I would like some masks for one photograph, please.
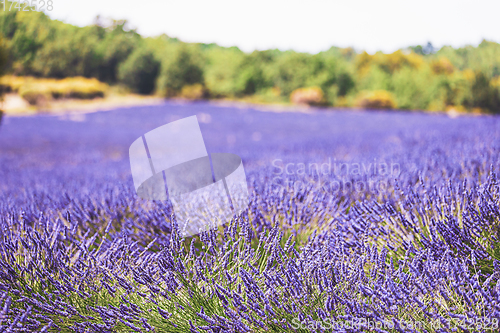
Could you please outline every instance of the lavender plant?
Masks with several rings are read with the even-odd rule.
[[[181,105],[170,103],[160,106],[95,113],[82,118],[40,117],[18,118],[6,117],[0,135],[0,332],[318,332],[341,331],[413,332],[494,331],[500,317],[500,188],[498,180],[500,161],[500,119],[494,117],[452,118],[419,114],[362,113],[343,112],[299,114],[217,107],[207,104]],[[180,238],[174,210],[168,202],[148,202],[137,198],[132,187],[126,152],[129,143],[142,133],[166,121],[198,113],[212,121],[201,125],[209,149],[239,153],[244,159],[252,199],[248,209],[223,226],[186,239]],[[272,162],[278,159],[291,170],[296,163],[325,163],[330,158],[347,163],[372,163],[375,159],[399,164],[399,175],[370,172],[345,174],[304,172],[278,173]],[[352,183],[384,180],[386,187],[373,189],[350,186],[338,191],[328,185],[334,181]]]

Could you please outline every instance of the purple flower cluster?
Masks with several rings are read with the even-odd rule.
[[[263,112],[256,110],[217,107],[204,103],[185,105],[172,104],[89,114],[81,121],[51,116],[5,118],[0,137],[0,332],[303,332],[352,331],[405,332],[496,331],[500,314],[500,118],[491,117],[456,118],[406,113],[317,112],[313,114]],[[201,126],[209,150],[234,152],[243,157],[252,195],[249,208],[226,225],[187,239],[180,238],[174,211],[168,202],[149,202],[139,199],[133,191],[126,153],[128,146],[138,135],[169,121],[201,112],[212,121]],[[301,182],[301,187],[276,186],[272,161],[277,158],[285,162],[322,163],[330,158],[353,163],[370,163],[374,160],[399,163],[402,172],[395,178],[385,179],[379,174],[351,174],[344,180],[353,182],[372,177],[387,182],[386,188],[373,191],[350,188],[338,194],[316,185],[322,181],[335,179],[339,175],[289,174],[284,181]],[[385,324],[380,327],[330,328],[310,323],[352,323],[360,320]]]

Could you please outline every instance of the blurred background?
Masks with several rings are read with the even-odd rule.
[[[296,104],[348,108],[444,111],[455,113],[500,113],[500,33],[496,16],[500,9],[500,3],[491,1],[422,1],[417,3],[398,1],[354,1],[347,3],[332,1],[259,1],[250,3],[223,1],[150,1],[140,5],[135,1],[99,1],[71,2],[38,0],[30,2],[5,2],[0,9],[0,58],[2,73],[0,84],[3,95],[3,110],[12,114],[40,112],[107,102],[111,105],[129,103],[150,103],[165,98],[231,100],[267,104]]]

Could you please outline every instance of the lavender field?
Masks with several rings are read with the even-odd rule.
[[[318,110],[309,113],[267,112],[241,107],[222,107],[202,102],[187,104],[169,102],[158,106],[129,108],[86,114],[55,116],[5,117],[0,128],[0,332],[391,332],[498,332],[500,316],[500,142],[500,117],[484,116],[451,118],[445,115],[404,112]],[[250,208],[227,225],[186,239],[180,239],[174,213],[170,203],[138,199],[133,186],[128,155],[129,145],[144,133],[169,122],[197,114],[208,152],[230,152],[242,156],[251,195]]]

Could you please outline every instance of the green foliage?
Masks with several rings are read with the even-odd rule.
[[[82,28],[51,19],[42,12],[0,11],[0,33],[6,38],[3,49],[7,59],[5,68],[9,74],[50,78],[91,77],[110,84],[122,83],[134,91],[144,94],[156,93],[166,97],[181,96],[185,98],[236,98],[256,103],[289,103],[292,92],[317,86],[321,91],[325,105],[350,107],[358,105],[362,95],[382,90],[389,93],[395,105],[402,109],[478,111],[500,113],[500,43],[482,41],[477,47],[467,46],[456,49],[446,46],[438,50],[430,44],[413,46],[389,54],[358,52],[351,48],[334,47],[314,55],[290,51],[270,50],[245,53],[235,47],[227,48],[213,44],[187,44],[166,35],[143,38],[123,20],[102,21],[98,16],[94,24]]]
[[[462,48],[455,49],[449,46],[441,48],[436,54],[436,56],[443,56],[449,59],[454,66],[460,70],[471,69],[474,71],[482,71],[488,77],[496,77],[500,75],[500,44],[484,40],[476,47],[469,45]]]
[[[106,28],[100,25],[96,24],[93,28],[94,33],[100,37],[99,41],[96,45],[97,68],[98,68],[97,78],[103,82],[114,83],[118,80],[118,66],[127,59],[132,53],[140,41],[140,36],[133,30],[126,29],[127,21],[113,21],[110,27]]]
[[[271,77],[269,75],[269,67],[273,64],[275,57],[274,51],[270,50],[268,51],[257,51],[245,56],[237,70],[237,74],[235,82],[236,93],[240,95],[252,95],[264,89],[272,87]]]
[[[326,101],[332,105],[338,97],[342,97],[350,93],[355,86],[355,82],[348,65],[342,57],[335,55],[334,50],[329,51],[315,55],[311,55],[302,53],[287,52],[280,57],[277,62],[274,79],[275,84],[284,96],[290,95],[292,91],[300,88],[318,86],[325,94]]]
[[[309,82],[307,81],[312,81],[314,76],[318,74],[317,70],[321,69],[323,64],[318,63],[318,57],[312,58],[310,55],[302,53],[286,52],[277,62],[277,73],[275,79],[276,86],[280,88],[281,93],[288,96],[295,90],[307,86]]]
[[[39,76],[46,77],[60,78],[78,76],[84,76],[89,77],[96,73],[98,65],[95,60],[97,56],[95,49],[92,46],[98,42],[97,37],[90,33],[92,29],[87,27],[82,29],[70,26],[67,30],[59,30],[55,33],[55,37],[48,40],[44,43],[29,66],[31,73]]]
[[[393,87],[392,82],[392,74],[388,73],[379,67],[375,65],[371,65],[366,69],[364,69],[364,75],[359,75],[358,82],[358,89],[363,90],[386,90],[390,91]]]
[[[91,26],[81,28],[53,20],[43,13],[35,11],[6,11],[0,13],[0,28],[3,35],[7,37],[11,72],[18,75],[27,75],[60,78],[75,76],[95,77],[106,82],[113,83],[117,82],[117,73],[118,65],[130,55],[141,38],[134,30],[127,29],[127,21],[112,21],[107,27],[98,22]]]
[[[475,76],[471,89],[471,99],[467,102],[471,106],[477,108],[485,109],[491,112],[500,113],[500,93],[498,89],[492,85],[490,80],[482,71],[478,71]]]
[[[3,75],[6,69],[6,65],[8,60],[7,47],[4,38],[3,39],[0,33],[0,75]],[[1,85],[0,86],[0,100],[3,100],[3,96],[5,92],[6,91],[5,86]],[[0,110],[0,124],[1,126],[3,115],[3,110]]]
[[[341,72],[337,78],[338,94],[340,97],[347,95],[355,86],[355,82],[353,78],[350,74],[346,72]]]
[[[12,66],[14,71],[18,74],[33,74],[32,66],[38,52],[51,35],[55,34],[54,27],[54,22],[50,20],[47,16],[42,13],[36,12],[20,12],[15,11],[11,12],[2,12],[2,21],[6,23],[2,28],[2,33],[9,38],[9,52],[12,59]]]
[[[204,84],[204,79],[201,56],[196,49],[183,45],[181,45],[175,54],[172,61],[164,67],[159,82],[160,90],[163,95],[169,97],[174,96],[179,94],[185,85]]]
[[[151,94],[154,90],[156,81],[160,68],[160,62],[155,57],[151,51],[143,48],[138,48],[119,66],[119,81],[138,93],[143,94]]]
[[[419,71],[408,68],[405,68],[394,74],[392,81],[393,89],[398,107],[402,109],[413,109],[425,110],[429,104],[428,81],[430,75],[430,71]]]
[[[242,63],[245,58],[245,54],[237,48],[211,48],[206,51],[207,64],[205,68],[205,84],[211,96],[216,97],[233,97],[241,93],[241,89],[234,84],[237,80]]]

